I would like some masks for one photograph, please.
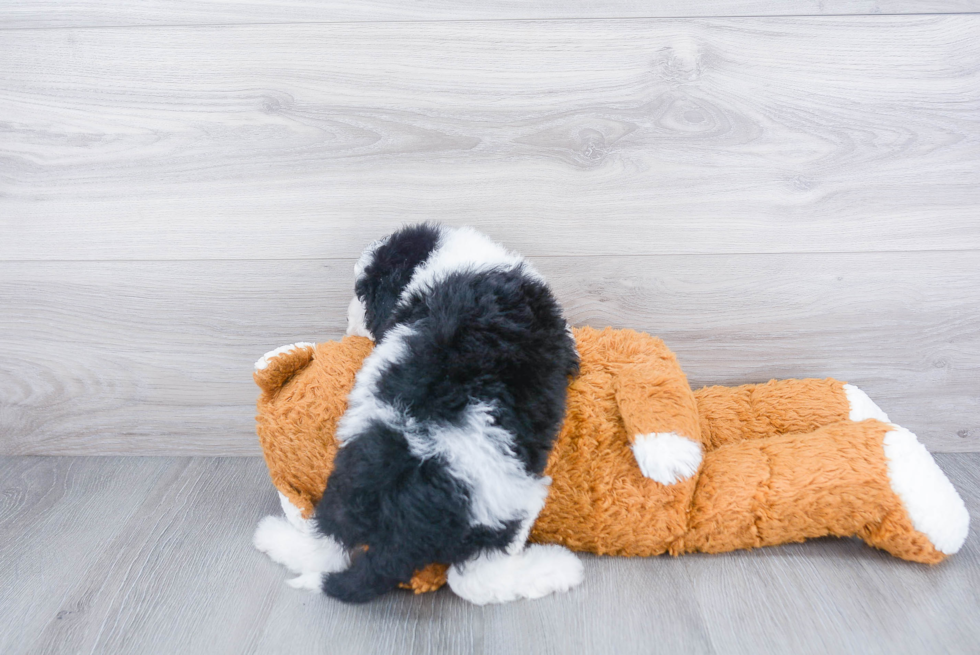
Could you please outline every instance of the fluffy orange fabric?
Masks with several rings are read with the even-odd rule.
[[[321,343],[316,348],[304,347],[288,351],[271,360],[265,369],[256,371],[253,376],[262,391],[257,404],[257,431],[274,486],[308,517],[321,496],[333,464],[338,445],[334,437],[338,421],[346,410],[347,398],[361,364],[374,347],[367,338],[347,338],[342,341]]]
[[[546,474],[553,479],[546,505],[531,531],[531,541],[562,544],[574,550],[627,556],[724,551],[785,543],[826,535],[856,536],[903,559],[934,564],[945,558],[913,525],[889,482],[882,441],[889,427],[876,421],[851,422],[843,383],[833,380],[786,380],[732,388],[708,387],[693,393],[673,354],[659,339],[629,330],[574,329],[582,370],[570,384],[566,419],[549,459]],[[321,495],[337,449],[334,433],[359,367],[373,346],[367,338],[349,337],[282,354],[254,376],[263,391],[258,402],[258,433],[274,485],[308,517]],[[643,476],[630,448],[637,434],[673,432],[701,443],[705,453],[695,476],[667,486]],[[445,567],[434,565],[419,572],[410,585],[418,592],[436,589],[445,581]]]

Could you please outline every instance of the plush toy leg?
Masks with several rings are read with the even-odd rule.
[[[695,392],[700,420],[702,440],[710,448],[751,439],[765,438],[790,433],[806,433],[849,418],[851,407],[847,387],[851,386],[832,379],[792,379],[788,380],[774,380],[764,384],[729,387],[716,386],[703,388]],[[883,418],[883,413],[879,416],[868,415],[860,418]],[[868,398],[858,390],[859,395]]]
[[[926,535],[935,549],[946,555],[956,553],[965,541],[969,530],[969,515],[962,500],[951,483],[926,449],[909,430],[893,425],[882,440],[891,487],[902,501],[903,508],[916,532]],[[862,537],[871,544],[900,555],[915,548],[908,536],[909,532],[903,529],[903,516],[889,516],[878,526],[871,527]]]
[[[845,420],[806,434],[788,434],[724,445],[706,454],[692,504],[687,534],[670,548],[673,553],[697,551],[718,552],[792,542],[822,536],[856,536],[903,559],[935,564],[962,546],[970,521],[961,499],[930,456],[908,431],[872,419],[858,423]]]

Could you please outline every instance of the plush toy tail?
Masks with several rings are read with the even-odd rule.
[[[272,394],[277,390],[291,377],[307,365],[313,359],[315,352],[315,344],[303,342],[293,344],[281,347],[267,353],[255,363],[253,377],[257,385],[267,394]]]

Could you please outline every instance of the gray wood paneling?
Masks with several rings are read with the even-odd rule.
[[[523,2],[500,0],[473,1],[429,0],[406,2],[383,0],[324,2],[309,0],[272,1],[154,0],[135,3],[120,0],[8,0],[0,6],[0,27],[15,28],[151,25],[182,25],[352,21],[418,21],[674,17],[683,16],[769,16],[872,14],[918,14],[980,11],[978,0],[700,0],[693,2],[682,0],[606,0],[600,3],[583,0],[534,0]]]
[[[351,285],[352,261],[78,262],[7,262],[0,269],[0,398],[0,452],[7,454],[257,454],[252,405],[258,392],[251,380],[251,363],[267,350],[300,340],[324,340],[342,335]],[[757,382],[776,377],[833,376],[861,385],[897,422],[914,430],[933,451],[980,451],[980,258],[972,252],[669,256],[606,258],[538,258],[535,262],[552,283],[572,323],[636,328],[660,335],[677,352],[694,385]]]
[[[260,516],[279,510],[262,461],[257,458],[202,459],[158,458],[0,458],[0,600],[0,647],[6,655],[93,652],[103,653],[262,654],[328,652],[334,655],[359,653],[590,654],[683,653],[751,654],[771,652],[888,654],[973,652],[980,637],[980,538],[976,522],[962,551],[935,568],[903,562],[853,540],[824,539],[798,544],[711,556],[624,558],[584,556],[585,583],[571,592],[534,601],[482,607],[468,605],[446,590],[421,596],[398,592],[363,606],[350,606],[286,587],[287,572],[250,547],[250,536]],[[980,453],[936,456],[975,518],[980,510]]]
[[[473,224],[530,255],[809,252],[980,249],[980,15],[778,18],[322,24],[4,31],[0,40],[0,260],[271,258],[351,257],[366,242],[403,221],[427,218]]]

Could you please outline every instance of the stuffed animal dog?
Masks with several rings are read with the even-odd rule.
[[[799,541],[827,535],[854,536],[905,560],[933,564],[958,551],[968,533],[969,517],[960,496],[913,433],[894,424],[860,389],[832,379],[785,380],[731,388],[711,386],[692,392],[674,356],[660,340],[631,330],[573,329],[582,369],[569,386],[565,421],[544,471],[552,480],[545,505],[529,535],[540,551],[507,577],[463,576],[436,563],[417,573],[410,584],[417,592],[435,589],[446,581],[457,594],[476,603],[504,601],[567,589],[581,581],[581,567],[560,554],[552,557],[545,544],[558,544],[577,551],[626,556],[676,555],[696,551],[713,553]],[[267,517],[256,532],[256,547],[301,574],[299,579],[346,566],[343,550],[310,535],[305,526],[321,494],[339,446],[334,435],[357,371],[373,345],[366,338],[348,337],[336,343],[300,344],[277,351],[259,362],[254,377],[262,392],[258,402],[258,434],[269,469],[289,520]]]

